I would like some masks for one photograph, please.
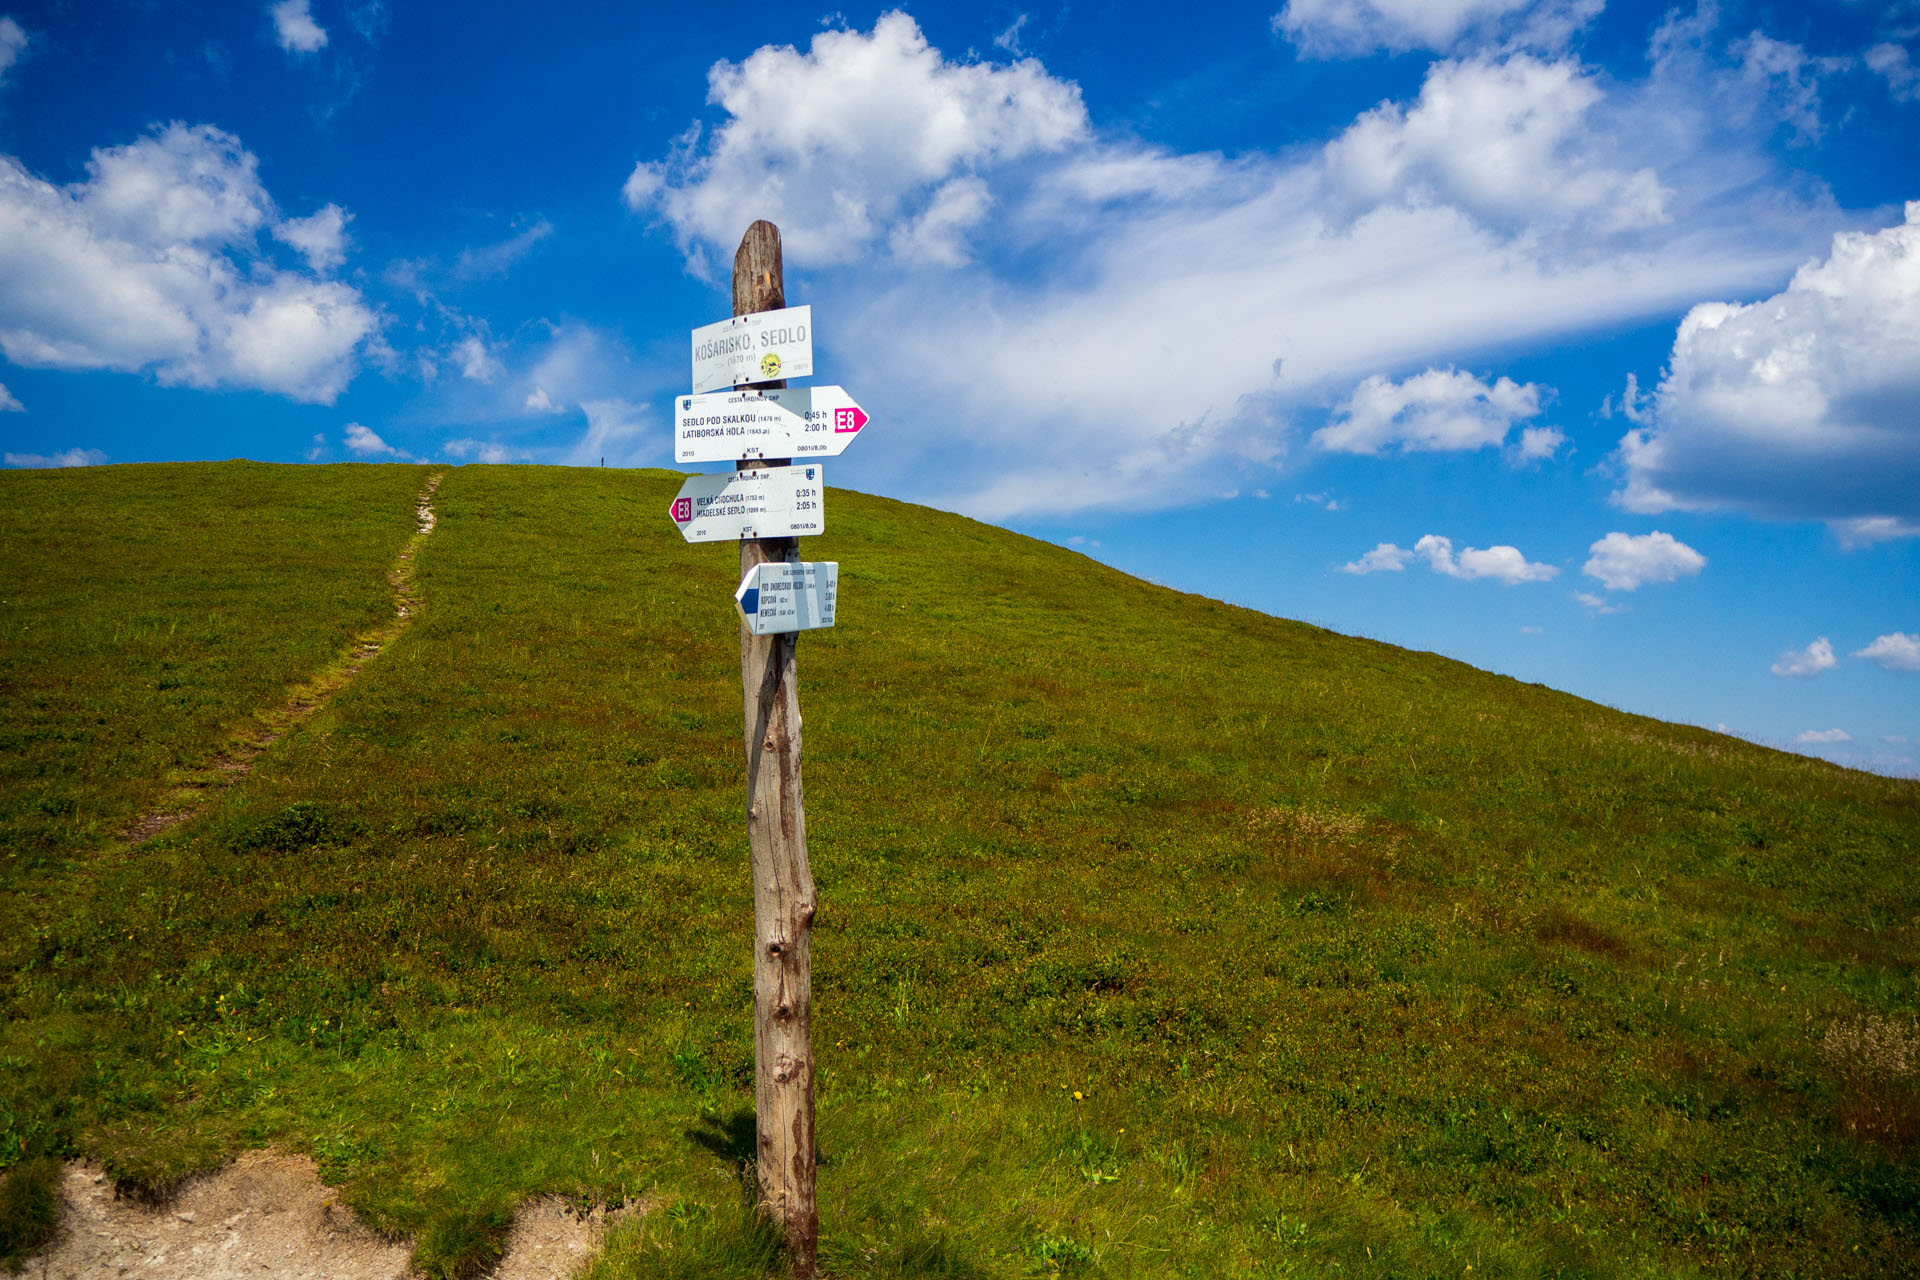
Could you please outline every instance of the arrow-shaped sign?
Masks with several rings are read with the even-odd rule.
[[[871,419],[839,385],[757,391],[729,391],[678,397],[675,401],[675,461],[685,463],[754,458],[785,458],[839,455]]]
[[[824,531],[824,470],[818,463],[689,477],[670,504],[669,514],[684,538],[691,542],[820,534]]]
[[[756,565],[747,572],[735,594],[737,606],[751,633],[758,636],[834,626],[837,591],[838,562],[770,562]]]

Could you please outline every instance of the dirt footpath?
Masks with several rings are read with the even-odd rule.
[[[95,1165],[77,1161],[64,1169],[62,1230],[50,1251],[28,1262],[21,1273],[36,1280],[124,1277],[146,1280],[406,1280],[410,1245],[386,1240],[359,1222],[321,1181],[310,1158],[254,1150],[213,1174],[190,1181],[168,1207],[154,1210],[116,1197],[110,1179]],[[562,1200],[550,1198],[528,1202],[519,1212],[493,1280],[565,1280],[593,1255],[608,1222],[632,1212],[577,1214]]]

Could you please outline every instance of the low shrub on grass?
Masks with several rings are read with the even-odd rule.
[[[18,1270],[22,1262],[50,1239],[58,1224],[60,1165],[57,1160],[44,1156],[23,1161],[0,1173],[0,1267],[12,1272]]]

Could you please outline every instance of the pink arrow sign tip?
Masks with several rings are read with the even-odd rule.
[[[677,497],[670,504],[670,516],[676,524],[685,524],[692,520],[693,515],[691,498]]]
[[[857,433],[869,420],[869,416],[857,405],[834,409],[834,434]]]

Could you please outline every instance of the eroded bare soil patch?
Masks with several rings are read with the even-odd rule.
[[[189,1181],[171,1203],[158,1209],[116,1196],[111,1180],[92,1162],[71,1162],[63,1173],[61,1230],[51,1249],[27,1263],[22,1275],[38,1280],[120,1277],[141,1280],[398,1280],[408,1277],[409,1243],[385,1239],[357,1220],[324,1184],[310,1158],[271,1151],[251,1151],[212,1174]],[[565,1200],[551,1197],[528,1201],[519,1212],[493,1280],[565,1280],[596,1252],[607,1225],[639,1210],[576,1212]]]

